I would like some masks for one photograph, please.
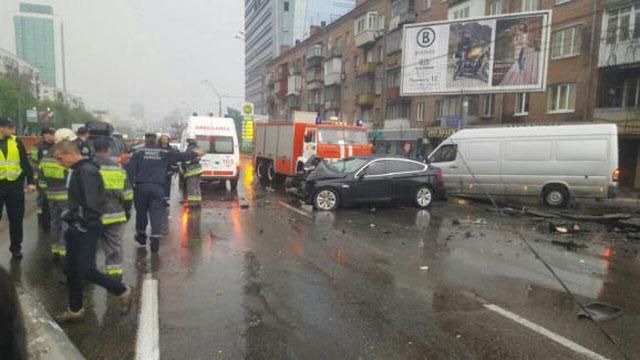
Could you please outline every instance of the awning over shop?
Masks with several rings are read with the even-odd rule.
[[[424,138],[424,133],[423,129],[419,128],[411,128],[409,129],[384,129],[370,130],[368,133],[369,138],[384,141],[415,141]]]
[[[455,133],[459,129],[452,127],[428,127],[424,129],[424,137],[428,139],[443,139],[447,138]]]

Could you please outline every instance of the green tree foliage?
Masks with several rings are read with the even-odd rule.
[[[36,108],[39,112],[48,109],[54,113],[53,117],[47,125],[56,128],[71,127],[71,124],[83,124],[89,121],[96,120],[91,113],[81,109],[72,109],[61,101],[40,101],[33,96],[31,90],[31,85],[28,78],[17,76],[8,76],[0,75],[0,115],[5,116],[15,121],[23,126],[28,125],[33,129],[43,126],[39,124],[27,124],[26,120],[26,110]]]

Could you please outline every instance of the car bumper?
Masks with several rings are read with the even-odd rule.
[[[228,180],[237,178],[239,173],[235,171],[229,170],[209,170],[203,172],[201,176],[201,180],[207,181],[224,180]]]

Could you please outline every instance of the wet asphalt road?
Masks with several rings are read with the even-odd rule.
[[[279,189],[265,188],[256,183],[247,162],[237,195],[213,185],[205,188],[203,210],[186,212],[178,202],[178,194],[174,191],[168,234],[158,255],[152,255],[134,244],[132,222],[126,237],[126,281],[140,289],[145,276],[150,273],[159,283],[160,358],[166,359],[582,359],[581,355],[487,308],[485,304],[495,304],[609,359],[622,358],[590,322],[576,319],[577,307],[544,267],[515,235],[523,234],[582,301],[598,300],[622,307],[624,316],[602,324],[631,358],[640,358],[640,293],[637,245],[615,237],[598,226],[586,226],[590,232],[573,237],[589,247],[571,252],[550,242],[561,235],[549,235],[539,230],[546,227],[530,218],[502,218],[484,210],[484,206],[457,200],[437,204],[428,211],[399,207],[342,209],[334,213],[311,212]],[[121,318],[116,301],[101,289],[89,287],[86,293],[88,321],[63,327],[87,359],[134,359],[139,307]],[[25,219],[25,259],[20,263],[9,262],[6,220],[1,223],[0,265],[10,268],[15,278],[53,313],[66,308],[66,294],[60,267],[49,259],[46,236],[37,232],[35,214],[31,208]],[[304,213],[289,209],[287,203]]]

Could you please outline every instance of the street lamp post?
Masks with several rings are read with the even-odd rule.
[[[223,116],[222,111],[222,97],[221,95],[216,89],[212,82],[208,80],[202,80],[200,83],[209,85],[209,86],[213,92],[218,98],[219,116],[220,117],[222,117]]]

